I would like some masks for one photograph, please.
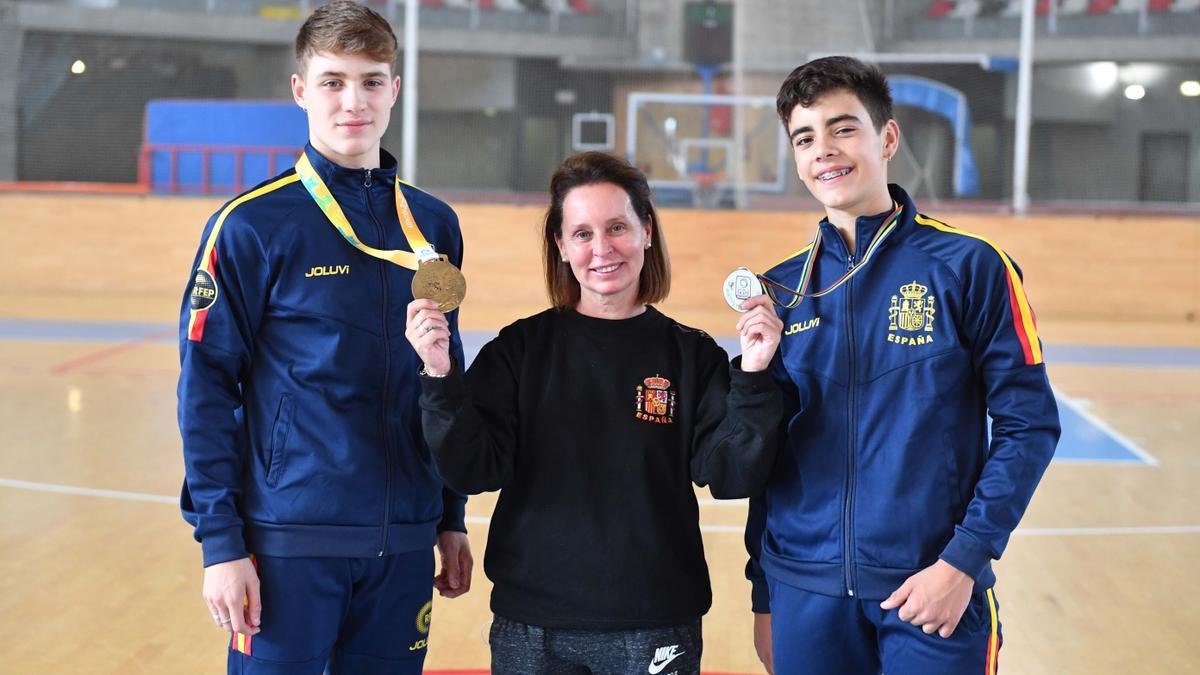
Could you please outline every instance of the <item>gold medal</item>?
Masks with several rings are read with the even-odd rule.
[[[312,165],[306,154],[302,154],[296,163],[296,171],[303,185],[337,231],[353,246],[364,253],[414,271],[411,288],[414,298],[433,299],[443,313],[455,310],[465,298],[466,282],[462,274],[448,259],[446,255],[439,255],[417,226],[397,178],[394,187],[395,202],[403,233],[412,250],[381,250],[368,246],[361,241],[330,191]]]
[[[465,278],[459,269],[449,262],[447,256],[441,255],[436,259],[421,262],[412,279],[412,292],[414,298],[435,300],[439,305],[439,310],[444,313],[452,311],[459,307],[465,297],[466,287]]]

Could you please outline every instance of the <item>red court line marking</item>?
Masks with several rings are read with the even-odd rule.
[[[33,193],[56,193],[143,195],[149,193],[149,186],[136,183],[108,183],[64,181],[9,181],[0,183],[0,192]]]
[[[179,368],[167,369],[169,368],[133,368],[111,367],[99,367],[97,368],[90,368],[86,371],[78,374],[84,376],[95,377],[177,377],[180,372]]]
[[[90,364],[104,360],[121,353],[131,351],[147,343],[152,342],[164,337],[175,334],[177,329],[173,327],[154,332],[133,340],[100,350],[87,353],[79,357],[58,364],[51,367],[49,373],[54,374],[62,374]]]

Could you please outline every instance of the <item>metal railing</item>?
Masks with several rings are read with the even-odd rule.
[[[188,194],[193,195],[238,194],[255,184],[276,175],[283,167],[291,166],[302,151],[303,147],[184,144],[157,144],[145,143],[140,153],[138,167],[138,183],[147,191],[160,194]],[[195,181],[180,181],[181,155],[191,155],[198,164]],[[248,157],[265,158],[265,171],[250,180],[246,179],[246,161]],[[214,176],[214,155],[228,158],[232,163],[232,173],[228,182],[222,180],[226,174],[223,170]],[[164,180],[160,163],[164,158],[166,163]]]

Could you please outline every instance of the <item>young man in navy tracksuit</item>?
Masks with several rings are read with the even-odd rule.
[[[229,673],[421,673],[428,640],[432,587],[451,598],[469,590],[472,560],[464,529],[464,498],[444,487],[420,432],[418,360],[403,333],[414,268],[434,250],[460,266],[463,246],[455,214],[446,204],[396,179],[396,161],[379,147],[400,87],[392,71],[398,44],[385,19],[351,0],[336,0],[312,13],[295,40],[300,72],[291,79],[295,100],[307,113],[310,140],[295,167],[227,203],[206,225],[181,314],[179,410],[186,474],[181,503],[203,549],[205,600],[215,626],[230,632]],[[452,350],[462,360],[456,312],[450,314]],[[442,554],[442,573],[434,578],[434,542]]]
[[[986,239],[920,214],[904,189],[887,183],[887,163],[900,147],[887,81],[877,69],[845,56],[814,60],[790,73],[777,96],[778,112],[790,138],[799,177],[827,211],[813,243],[764,274],[786,328],[774,368],[788,401],[783,449],[764,495],[752,501],[746,535],[755,616],[755,643],[765,664],[777,673],[995,673],[1001,637],[991,561],[1000,557],[1054,451],[1060,433],[1056,405],[1044,368],[1040,340],[1018,267],[1000,248]]]

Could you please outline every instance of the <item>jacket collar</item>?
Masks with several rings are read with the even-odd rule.
[[[397,161],[391,154],[380,148],[380,167],[373,169],[351,169],[335,164],[320,153],[310,143],[306,143],[304,151],[314,169],[331,191],[336,190],[359,190],[366,186],[368,171],[370,175],[370,184],[372,188],[381,186],[390,191],[397,172]]]
[[[856,219],[855,246],[854,259],[861,261],[873,237],[885,218],[891,213],[891,208],[886,211],[868,216],[861,216]],[[916,208],[907,192],[897,184],[888,184],[888,190],[892,200],[903,207],[897,227],[899,231],[895,231],[887,239],[893,240],[915,219]],[[845,259],[848,253],[844,240],[837,228],[825,218],[820,223],[823,241],[830,242],[824,246],[827,252],[835,252],[840,258]]]

